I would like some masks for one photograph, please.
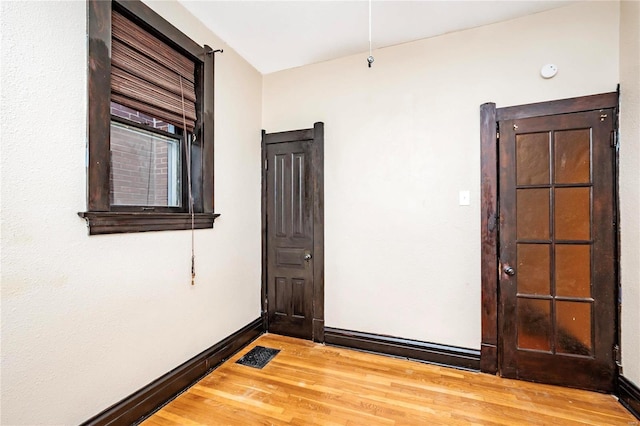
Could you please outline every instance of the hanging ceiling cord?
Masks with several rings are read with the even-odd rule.
[[[183,89],[182,76],[180,76],[180,83],[182,103],[183,128],[183,132],[185,143],[185,149],[187,168],[188,200],[189,198],[189,212],[191,216],[191,285],[195,285],[195,256],[194,233],[194,210],[192,193],[191,176],[191,139],[187,133],[185,108],[184,103],[184,94]],[[195,134],[194,139],[195,141]]]
[[[373,61],[374,63],[374,58],[372,55],[372,0],[369,0],[369,55],[367,58],[368,67],[371,68]]]

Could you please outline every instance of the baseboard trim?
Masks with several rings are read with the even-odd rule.
[[[389,336],[326,327],[324,334],[326,344],[397,357],[405,358],[444,366],[473,371],[480,371],[480,350],[431,343]]]
[[[621,404],[638,419],[640,420],[640,388],[628,379],[623,376],[619,376],[617,384],[617,395]]]
[[[324,324],[324,320],[322,319],[315,319],[314,317],[313,322],[313,341],[317,343],[324,343],[324,333],[325,329]]]
[[[227,359],[258,337],[263,333],[263,323],[262,318],[258,318],[246,326],[187,361],[169,372],[83,423],[81,426],[135,424],[143,419],[184,391]]]
[[[492,374],[497,374],[497,346],[492,344],[488,344],[482,343],[481,345],[480,368],[481,372]]]

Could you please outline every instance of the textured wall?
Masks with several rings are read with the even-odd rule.
[[[375,62],[371,70],[366,67],[366,53],[264,76],[263,101],[263,125],[268,132],[311,126],[314,121],[325,121],[326,309],[326,325],[475,348],[480,347],[480,172],[479,107],[483,102],[495,101],[499,107],[614,91],[618,82],[619,6],[614,2],[586,2],[505,22],[374,51]],[[538,70],[549,61],[560,67],[557,76],[549,81],[541,78]],[[458,191],[471,190],[471,206],[458,206]]]
[[[1,2],[1,107],[0,128],[2,309],[2,424],[78,424],[259,316],[260,272],[260,127],[275,131],[306,127],[319,120],[326,122],[326,299],[327,325],[478,348],[480,343],[479,138],[478,105],[489,100],[505,106],[614,90],[620,73],[622,88],[621,206],[622,210],[623,358],[626,376],[640,384],[639,215],[638,2],[623,2],[619,18],[617,2],[584,3],[511,21],[376,51],[374,68],[367,69],[364,54],[265,76],[261,109],[261,76],[175,2],[157,1],[149,4],[199,43],[226,49],[216,60],[216,210],[222,214],[214,230],[196,231],[197,286],[189,286],[190,234],[186,231],[88,237],[85,223],[75,215],[86,205],[86,19],[84,2]],[[561,70],[551,81],[539,78],[539,66],[554,61]],[[471,189],[471,207],[457,206],[458,190]],[[618,58],[618,35],[623,56]]]
[[[88,236],[86,224],[75,214],[86,209],[86,2],[2,2],[1,7],[2,46],[1,182],[2,200],[2,384],[2,424],[78,424],[114,403],[260,316],[260,173],[261,75],[174,2],[152,3],[152,7],[199,43],[224,48],[225,54],[216,57],[216,210],[222,215],[212,230],[196,230],[197,286],[190,286],[190,231]]]
[[[620,73],[621,95],[620,128],[620,199],[621,221],[621,270],[622,292],[622,356],[624,375],[640,387],[640,1],[622,1],[620,13]]]

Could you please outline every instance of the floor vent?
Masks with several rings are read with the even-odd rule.
[[[261,346],[256,346],[235,363],[255,368],[261,369],[269,363],[280,351],[279,349],[268,348]]]

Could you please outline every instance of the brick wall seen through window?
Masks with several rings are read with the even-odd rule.
[[[179,184],[180,178],[180,146],[179,139],[161,137],[155,134],[116,123],[112,123],[111,132],[111,147],[110,200],[112,205],[173,206],[180,206]],[[111,115],[170,133],[176,132],[174,126],[124,106],[111,102]]]

